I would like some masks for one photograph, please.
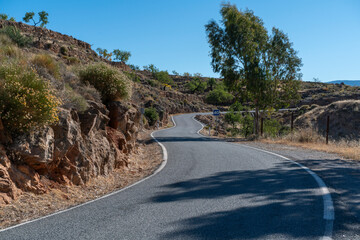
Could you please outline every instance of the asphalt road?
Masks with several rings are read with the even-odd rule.
[[[323,217],[324,211],[324,203],[317,183],[309,173],[295,164],[276,156],[243,146],[218,141],[200,136],[196,133],[202,126],[193,120],[193,114],[174,116],[177,127],[153,134],[166,148],[168,152],[168,162],[162,171],[147,180],[116,194],[71,210],[0,232],[0,239],[145,239],[319,239],[324,235],[326,223]]]

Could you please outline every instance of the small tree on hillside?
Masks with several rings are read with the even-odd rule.
[[[0,19],[4,20],[15,21],[15,18],[14,17],[10,17],[10,19],[9,19],[7,14],[5,14],[1,13],[0,15]]]
[[[154,64],[150,64],[146,66],[143,66],[143,69],[152,73],[153,74],[155,74],[160,71],[159,70]]]
[[[33,25],[36,26],[38,25],[36,24],[40,24],[40,27],[45,27],[45,25],[49,23],[48,18],[48,13],[44,11],[42,11],[38,13],[39,17],[38,21],[36,22],[34,18],[34,12],[26,12],[25,17],[22,19],[27,23],[31,22],[29,21],[31,20],[33,21]]]
[[[6,14],[0,14],[0,19],[5,20],[9,19],[8,18],[8,15]]]
[[[112,57],[112,53],[109,53],[107,49],[97,48],[96,50],[102,58],[103,58],[110,61],[112,60],[111,57]]]
[[[114,55],[114,59],[117,60],[122,61],[120,62],[126,63],[129,59],[131,57],[131,53],[128,51],[123,51],[118,49],[114,49],[112,53]]]
[[[302,64],[287,35],[275,27],[271,30],[273,34],[269,35],[262,20],[249,10],[243,11],[239,11],[235,5],[225,4],[221,8],[222,22],[222,26],[220,26],[213,20],[205,26],[211,48],[212,66],[215,72],[219,72],[223,76],[225,83],[232,92],[241,99],[247,102],[256,109],[256,123],[255,128],[257,134],[259,127],[259,109],[268,109],[286,107],[295,102],[299,97],[298,90],[301,76],[300,71]]]
[[[207,87],[207,83],[206,82],[201,80],[199,77],[195,77],[195,78],[191,80],[191,81],[186,84],[186,86],[192,94],[193,93],[197,92],[199,93],[203,93]]]

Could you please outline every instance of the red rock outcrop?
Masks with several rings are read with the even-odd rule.
[[[101,175],[108,175],[114,168],[127,167],[127,156],[136,149],[136,140],[140,118],[140,114],[135,105],[114,102],[110,104],[110,116],[112,120],[109,128],[109,112],[104,105],[94,102],[89,102],[90,108],[84,112],[79,113],[74,110],[59,109],[59,123],[53,126],[40,128],[18,137],[5,147],[0,144],[0,203],[7,203],[16,198],[20,191],[29,191],[40,194],[46,192],[50,180],[57,183],[81,185],[87,182],[92,178]]]

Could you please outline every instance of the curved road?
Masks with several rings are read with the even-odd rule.
[[[208,139],[197,134],[202,125],[192,119],[192,114],[174,116],[177,127],[157,132],[153,135],[166,147],[169,156],[167,164],[163,170],[154,176],[130,188],[97,201],[92,202],[67,211],[0,232],[0,239],[147,239],[319,239],[324,235],[326,222],[323,218],[323,200],[316,182],[310,174],[295,164],[273,155],[243,146]]]

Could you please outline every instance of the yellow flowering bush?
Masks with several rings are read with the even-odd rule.
[[[110,101],[125,99],[129,98],[131,95],[131,91],[132,87],[131,82],[124,74],[117,69],[108,65],[103,63],[88,65],[82,68],[79,72],[79,76],[80,80],[84,83],[88,83],[94,86],[101,94],[103,102],[106,103]]]
[[[6,129],[12,133],[18,133],[25,132],[34,127],[40,126],[57,122],[58,120],[57,108],[60,104],[59,100],[53,95],[47,82],[40,78],[34,69],[14,63],[0,64],[0,116]]]

